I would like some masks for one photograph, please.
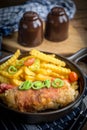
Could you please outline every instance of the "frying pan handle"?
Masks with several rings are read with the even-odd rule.
[[[87,48],[83,48],[81,49],[74,54],[72,56],[68,57],[68,59],[75,62],[76,63],[81,59],[86,56],[87,56]]]

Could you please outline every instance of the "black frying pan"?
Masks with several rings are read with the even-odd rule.
[[[36,123],[47,122],[55,120],[62,117],[63,116],[67,114],[80,104],[83,97],[86,86],[86,82],[85,77],[81,70],[80,69],[76,64],[77,63],[73,63],[73,61],[78,62],[78,60],[80,60],[83,56],[87,55],[87,48],[83,48],[72,56],[67,58],[61,56],[57,54],[56,53],[56,57],[57,57],[62,60],[66,62],[67,66],[70,67],[70,68],[78,73],[79,77],[78,84],[79,82],[79,90],[80,94],[76,100],[67,106],[63,108],[56,110],[51,110],[42,112],[34,113],[29,113],[21,112],[14,110],[11,109],[5,106],[4,104],[0,103],[0,118],[12,118],[10,119],[25,123]],[[7,60],[7,59],[11,57],[12,56],[8,56],[0,60],[0,63],[2,63]]]

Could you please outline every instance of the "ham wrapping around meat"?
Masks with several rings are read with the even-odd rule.
[[[3,97],[2,95],[2,99],[5,104],[9,107],[16,110],[23,112],[35,112],[42,111],[48,109],[57,109],[65,106],[69,104],[75,100],[78,94],[77,95],[78,91],[74,89],[70,86],[70,85],[66,83],[63,87],[59,88],[54,88],[52,87],[48,88],[44,88],[37,90],[30,89],[25,91],[21,90],[23,91],[20,90],[16,87],[11,89],[5,90],[4,95]],[[12,86],[8,85],[7,85],[8,87],[6,88],[10,88]],[[2,84],[0,87],[1,88]]]
[[[3,83],[1,84],[0,85],[0,93],[2,93],[9,89],[13,88],[14,86],[9,84]]]

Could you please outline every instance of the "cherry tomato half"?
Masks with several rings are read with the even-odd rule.
[[[24,63],[25,66],[29,66],[33,64],[35,60],[35,58],[31,58],[27,59]]]
[[[72,73],[71,71],[69,75],[69,79],[72,83],[73,82],[78,80],[78,76],[77,73],[72,71]]]

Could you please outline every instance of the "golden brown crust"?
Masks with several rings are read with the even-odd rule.
[[[56,109],[60,106],[62,106],[62,107],[67,105],[73,101],[75,100],[75,90],[72,88],[68,86],[65,86],[61,88],[55,88],[51,87],[48,89],[49,88],[44,88],[39,90],[35,90],[31,89],[26,91],[21,91],[16,88],[14,89],[7,90],[5,93],[5,99],[4,99],[6,104],[14,109],[16,109],[23,112],[33,112],[40,111],[48,109]]]

